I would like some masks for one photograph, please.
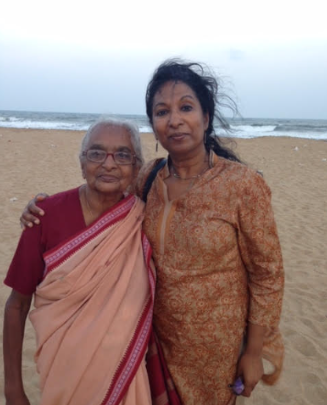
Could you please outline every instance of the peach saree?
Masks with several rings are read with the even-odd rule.
[[[131,194],[80,233],[51,251],[46,253],[45,258],[46,267],[44,277],[35,294],[35,309],[30,313],[30,318],[36,331],[37,349],[35,357],[41,382],[41,405],[86,405],[151,404],[151,397],[144,359],[151,330],[155,280],[155,275],[150,261],[151,250],[147,240],[142,231],[144,203]]]

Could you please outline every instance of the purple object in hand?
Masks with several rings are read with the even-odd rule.
[[[234,382],[234,384],[229,386],[232,390],[234,394],[238,396],[241,395],[244,390],[244,385],[243,381],[241,377],[238,377]]]

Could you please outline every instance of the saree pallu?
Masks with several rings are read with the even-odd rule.
[[[150,336],[148,353],[147,354],[147,370],[148,372],[152,398],[152,405],[182,405],[181,401],[168,369],[160,343],[154,329],[153,329]]]
[[[151,262],[151,250],[148,242],[142,231],[144,203],[134,196],[128,196],[80,233],[51,251],[46,253],[44,258],[46,264],[44,278],[36,290],[34,303],[35,308],[29,316],[36,332],[37,348],[35,358],[40,376],[42,405],[84,405],[151,404],[149,386],[144,359],[151,330],[155,282],[155,276]]]

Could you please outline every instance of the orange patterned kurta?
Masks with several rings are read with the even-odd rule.
[[[265,344],[265,355],[280,369],[282,361],[283,349],[278,329],[284,284],[281,252],[270,200],[270,190],[261,176],[244,165],[221,158],[211,153],[212,167],[181,197],[176,200],[169,201],[164,179],[170,175],[167,165],[159,172],[148,195],[144,229],[153,249],[153,255],[157,271],[157,289],[154,316],[154,323],[165,354],[168,366],[184,405],[225,405],[233,403],[234,399],[228,386],[234,379],[247,322],[267,326],[267,338]],[[153,165],[153,161],[142,170],[139,185],[140,191]]]

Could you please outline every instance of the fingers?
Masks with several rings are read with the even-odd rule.
[[[34,198],[34,200],[38,201],[42,201],[48,197],[49,196],[45,193],[38,193]]]
[[[263,367],[262,360],[261,356],[253,355],[248,353],[244,353],[241,357],[239,361],[237,372],[237,376],[242,376],[244,383],[244,389],[241,395],[249,398],[253,390],[257,384],[260,380],[263,374]]]
[[[33,198],[35,199],[30,200],[27,206],[28,211],[30,211],[30,213],[35,214],[42,216],[44,215],[44,211],[36,205],[37,202],[42,201],[48,197],[47,194],[43,193],[39,193]]]
[[[25,229],[26,229],[26,227],[32,228],[33,226],[33,224],[39,224],[40,222],[40,220],[29,212],[27,207],[26,207],[23,212],[21,217],[20,218],[20,223],[22,228]]]
[[[239,376],[235,379],[234,384],[228,386],[232,389],[232,390],[235,395],[241,395],[246,397],[250,397],[252,392],[254,389],[258,381],[254,379],[252,379],[252,381],[247,380],[243,380],[242,376]]]
[[[36,224],[40,223],[39,219],[34,216],[33,214],[37,215],[42,216],[44,215],[44,211],[36,205],[37,202],[42,201],[47,197],[47,195],[42,193],[39,193],[31,200],[29,202],[23,213],[22,217],[28,222],[32,222]]]
[[[250,397],[252,392],[254,389],[256,385],[257,384],[248,384],[244,383],[244,389],[241,395],[242,395],[246,397]]]
[[[38,193],[32,200],[30,200],[28,204],[23,211],[23,212],[20,218],[20,223],[22,228],[24,229],[28,228],[32,228],[34,224],[39,224],[40,220],[34,215],[42,216],[45,214],[43,210],[36,205],[37,202],[42,201],[46,198],[47,198],[47,194],[42,193]]]
[[[255,377],[257,376],[252,376],[252,378],[247,378],[244,376],[243,375],[244,383],[244,389],[241,395],[245,396],[246,397],[250,397],[252,392],[255,388],[258,382],[259,382],[259,378]]]

